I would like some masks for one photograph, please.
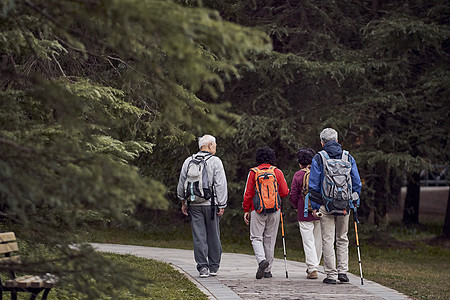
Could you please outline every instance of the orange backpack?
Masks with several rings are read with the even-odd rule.
[[[259,213],[271,213],[275,212],[281,208],[281,201],[280,197],[278,193],[278,184],[276,178],[275,171],[276,167],[270,166],[269,168],[259,169],[257,167],[250,169],[255,172],[255,195],[253,200],[255,211]]]

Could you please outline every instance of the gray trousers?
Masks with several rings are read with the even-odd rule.
[[[197,271],[204,267],[208,268],[210,271],[214,272],[219,269],[222,252],[222,248],[220,238],[220,227],[219,229],[220,216],[215,215],[213,220],[211,220],[211,205],[201,206],[197,206],[191,205],[189,209],[192,230],[194,251],[194,257],[197,264]],[[217,214],[217,205],[214,209],[214,213]]]
[[[337,215],[329,214],[323,206],[321,206],[319,211],[325,214],[321,217],[320,224],[321,222],[323,262],[324,270],[328,278],[337,280],[338,273],[346,274],[348,270],[348,249],[349,243],[347,233],[348,233],[349,219],[349,215]],[[335,240],[336,242],[336,254],[334,248]],[[335,265],[337,260],[337,266]]]
[[[276,212],[266,214],[266,215],[258,213],[254,210],[251,212],[250,225],[250,238],[258,264],[263,260],[267,260],[269,262],[269,266],[266,268],[265,272],[270,272],[271,270],[274,258],[274,250],[279,226],[280,218],[280,209]]]

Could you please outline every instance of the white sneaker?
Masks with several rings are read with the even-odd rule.
[[[210,271],[210,273],[208,273],[212,276],[217,276],[219,274],[219,270],[215,271],[214,273],[214,271]]]
[[[205,267],[203,268],[201,268],[199,272],[199,277],[204,278],[209,276],[209,273],[207,268]]]

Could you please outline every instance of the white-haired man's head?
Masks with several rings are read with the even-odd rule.
[[[202,151],[207,151],[213,154],[213,156],[216,152],[216,139],[214,136],[210,135],[205,135],[201,137],[198,140],[199,149]]]
[[[324,128],[320,134],[320,138],[322,145],[324,145],[331,141],[338,141],[338,135],[337,131],[331,128]]]

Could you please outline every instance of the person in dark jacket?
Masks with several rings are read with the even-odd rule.
[[[321,154],[316,154],[312,160],[309,184],[310,198],[313,209],[318,209],[323,215],[320,220],[322,235],[322,246],[324,270],[327,276],[323,281],[325,284],[336,284],[336,280],[343,282],[350,282],[346,274],[348,270],[348,239],[349,213],[340,215],[328,212],[323,204],[321,195],[324,176],[324,166]],[[341,159],[343,152],[341,146],[338,142],[338,135],[335,129],[329,128],[325,128],[320,134],[320,138],[323,148],[331,159]],[[352,156],[348,154],[348,159],[351,165],[351,169],[350,173],[352,188],[352,194],[356,194],[358,199],[360,194],[362,185],[356,163]],[[334,247],[336,241],[336,254]]]
[[[303,247],[305,254],[305,260],[307,267],[307,279],[318,279],[318,269],[322,254],[322,241],[320,220],[317,216],[313,215],[312,211],[308,210],[306,218],[304,214],[305,201],[303,192],[304,184],[304,177],[307,171],[310,169],[312,160],[316,152],[310,148],[300,148],[297,153],[297,158],[301,169],[295,173],[292,182],[290,196],[289,198],[292,206],[297,213],[297,218],[302,239]]]

